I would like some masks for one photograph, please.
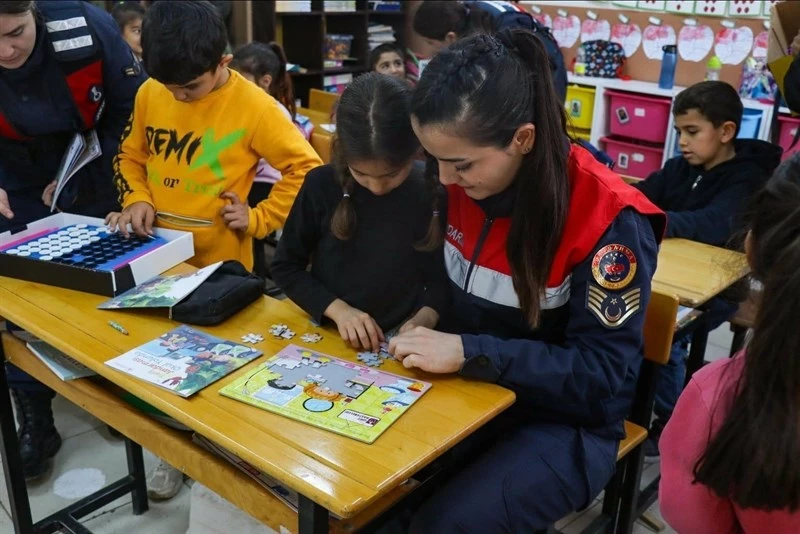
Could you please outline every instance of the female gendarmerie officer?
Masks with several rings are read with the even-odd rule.
[[[60,210],[100,216],[118,208],[112,177],[112,162],[123,130],[131,113],[136,91],[145,78],[110,15],[87,2],[68,0],[35,2],[29,1],[0,1],[0,232],[12,230],[50,214],[53,183],[68,145],[78,132],[96,132],[102,154],[75,174],[56,202]],[[51,405],[53,391],[9,364],[8,379],[17,408],[21,453],[25,477],[32,478],[45,473],[48,459],[55,455],[62,442],[54,426]]]

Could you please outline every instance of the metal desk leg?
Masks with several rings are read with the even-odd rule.
[[[2,444],[0,448],[7,490],[10,503],[10,510],[15,531],[18,534],[28,534],[33,533],[33,525],[25,478],[19,453],[19,446],[6,371],[4,349],[0,340],[0,440]]]
[[[299,521],[299,534],[324,534],[328,533],[328,529],[329,515],[328,510],[302,495],[299,495],[298,519]]]
[[[132,489],[131,491],[133,511],[134,515],[140,515],[148,511],[149,506],[148,501],[146,483],[146,475],[144,467],[143,458],[142,447],[138,444],[126,437],[125,442],[128,468],[129,474],[132,479]]]
[[[692,335],[691,344],[689,355],[686,365],[686,373],[684,387],[688,384],[693,374],[703,366],[706,348],[709,332],[709,326],[705,314],[696,320],[701,321],[697,326]]]

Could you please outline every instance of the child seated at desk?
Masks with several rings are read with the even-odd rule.
[[[781,165],[766,187],[756,195],[752,203],[750,230],[745,241],[745,251],[754,276],[763,284],[763,294],[749,346],[733,358],[715,361],[696,373],[681,396],[661,438],[660,510],[667,522],[680,533],[800,533],[800,411],[800,371],[797,358],[800,347],[797,319],[800,309],[800,156],[796,155]]]
[[[144,65],[151,78],[142,85],[136,97],[133,113],[123,135],[114,166],[114,179],[124,211],[109,214],[105,223],[127,235],[129,223],[137,235],[151,235],[153,226],[193,232],[195,256],[188,262],[200,268],[222,260],[234,259],[253,269],[253,238],[261,238],[282,226],[306,173],[322,162],[272,96],[227,67],[233,57],[224,53],[228,41],[221,14],[207,1],[154,2],[145,15],[142,36]],[[243,201],[249,193],[261,157],[282,173],[283,179],[275,185],[270,197],[251,209]],[[162,462],[148,477],[149,497],[164,500],[177,494],[183,479],[181,473]]]
[[[337,114],[337,140],[334,145],[333,165],[325,165],[309,173],[288,218],[271,267],[273,278],[286,294],[318,322],[328,318],[335,322],[342,338],[355,347],[377,351],[386,331],[398,326],[403,330],[418,326],[435,327],[448,299],[448,288],[442,248],[442,188],[414,157],[420,146],[412,129],[409,110],[411,90],[404,81],[371,72],[358,78],[342,93]]]
[[[687,239],[723,247],[741,227],[741,217],[748,198],[764,183],[780,161],[781,148],[764,141],[737,138],[743,111],[743,105],[735,89],[725,82],[707,81],[692,86],[678,94],[674,100],[673,115],[682,155],[668,160],[663,168],[634,185],[668,215],[666,237]],[[645,454],[649,457],[658,457],[658,439],[673,410],[684,383],[685,365],[689,338],[675,341],[669,363],[660,369],[654,410],[656,415],[645,444]],[[737,305],[718,297],[707,304],[706,310],[709,329],[716,328],[736,311]]]
[[[378,46],[370,52],[368,62],[371,71],[390,76],[393,76],[401,80],[406,80],[406,72],[403,58],[404,56],[403,50],[396,42],[391,43],[384,43]]]

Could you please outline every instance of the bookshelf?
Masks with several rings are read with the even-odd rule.
[[[405,46],[405,2],[401,3],[401,11],[373,11],[369,0],[355,0],[355,11],[341,12],[324,12],[324,0],[310,0],[310,11],[300,11],[282,12],[276,11],[276,3],[272,1],[260,1],[250,2],[252,35],[253,40],[264,42],[277,41],[283,46],[289,62],[303,67],[307,71],[291,73],[296,94],[304,106],[308,106],[308,95],[311,88],[324,89],[326,77],[351,74],[356,76],[368,70],[367,62],[369,53],[368,30],[370,24],[390,25],[400,46]],[[356,60],[346,62],[340,67],[326,68],[324,64],[323,47],[325,34],[344,34],[353,36],[350,55]]]

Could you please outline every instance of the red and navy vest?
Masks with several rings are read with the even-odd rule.
[[[562,238],[551,265],[546,290],[541,301],[541,310],[553,310],[567,304],[570,298],[571,273],[575,267],[589,256],[600,239],[623,209],[631,208],[648,217],[658,241],[663,237],[666,225],[665,215],[639,192],[622,181],[617,174],[601,164],[583,147],[571,145],[568,163],[568,176],[570,183],[570,204]],[[506,243],[511,223],[511,217],[497,218],[489,225],[485,214],[479,205],[465,194],[463,189],[457,186],[448,186],[448,230],[444,248],[446,265],[450,280],[465,292],[497,305],[520,309],[520,304],[512,283],[511,268],[507,257]]]
[[[45,30],[44,44],[47,48],[46,53],[55,60],[64,73],[65,82],[73,101],[81,131],[93,128],[101,115],[105,104],[104,96],[102,51],[95,33],[87,20],[83,1],[41,1],[36,2],[37,9],[41,16],[43,24],[37,25],[37,31]],[[18,141],[26,141],[31,139],[19,131],[4,114],[0,102],[0,138]]]

